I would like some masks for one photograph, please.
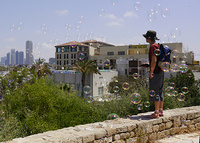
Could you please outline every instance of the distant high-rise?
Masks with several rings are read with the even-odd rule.
[[[1,65],[5,65],[5,64],[7,57],[1,57]]]
[[[26,41],[26,64],[28,65],[32,65],[34,60],[33,57],[33,45],[32,41]]]
[[[5,64],[7,65],[11,65],[11,53],[9,53],[11,52],[7,53],[7,56]]]
[[[12,66],[15,65],[16,61],[15,55],[16,57],[15,53],[15,49],[11,49],[11,54],[10,52],[11,56],[11,64]]]
[[[22,51],[20,51],[18,55],[18,61],[19,63],[17,64],[22,65],[24,64],[24,52]]]
[[[19,52],[17,50],[15,53],[15,64],[18,65],[19,65]]]

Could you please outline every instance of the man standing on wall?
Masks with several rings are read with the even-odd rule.
[[[156,56],[154,51],[157,49],[161,49],[160,48],[159,44],[156,43],[156,40],[160,40],[156,37],[156,32],[152,30],[150,30],[145,34],[142,35],[146,38],[146,42],[150,44],[149,53],[149,65],[150,69],[149,78],[149,91],[156,94],[150,95],[149,96],[149,101],[155,103],[155,112],[149,116],[147,117],[152,118],[159,118],[159,116],[163,116],[163,110],[164,98],[163,91],[164,77],[164,73],[160,67],[158,65],[158,60],[159,56]]]

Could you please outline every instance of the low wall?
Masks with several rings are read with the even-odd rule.
[[[50,131],[22,138],[13,139],[12,141],[8,141],[7,143],[89,143],[102,143],[106,142],[123,143],[133,143],[137,142],[141,143],[149,141],[153,141],[159,139],[178,134],[200,130],[200,106],[195,106],[191,107],[181,108],[176,109],[166,110],[164,112],[164,116],[157,119],[149,119],[145,116],[153,112],[142,113],[137,115],[130,116],[129,118],[121,118],[113,120],[107,120],[103,122],[99,122],[71,127],[65,128],[58,130],[54,131]]]

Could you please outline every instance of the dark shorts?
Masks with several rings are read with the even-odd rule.
[[[163,89],[164,81],[164,73],[163,71],[155,74],[154,75],[152,79],[149,79],[149,91],[154,90],[155,92],[155,96],[153,96],[153,97],[149,95],[149,101],[151,102],[160,101],[164,101]]]

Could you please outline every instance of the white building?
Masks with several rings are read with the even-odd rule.
[[[92,95],[94,99],[98,99],[100,98],[104,95],[108,93],[107,87],[112,80],[112,79],[114,76],[118,76],[118,72],[115,70],[99,70],[101,74],[102,75],[96,74],[91,74],[86,76],[86,85],[90,86],[91,88],[91,93],[87,94],[90,95]],[[56,71],[52,71],[53,76],[52,74],[53,80],[54,82],[63,83],[69,83],[69,85],[73,85],[73,90],[75,90],[79,91],[79,94],[81,94],[82,85],[81,80],[82,74],[77,72],[73,70],[63,71],[65,70],[54,70]]]

